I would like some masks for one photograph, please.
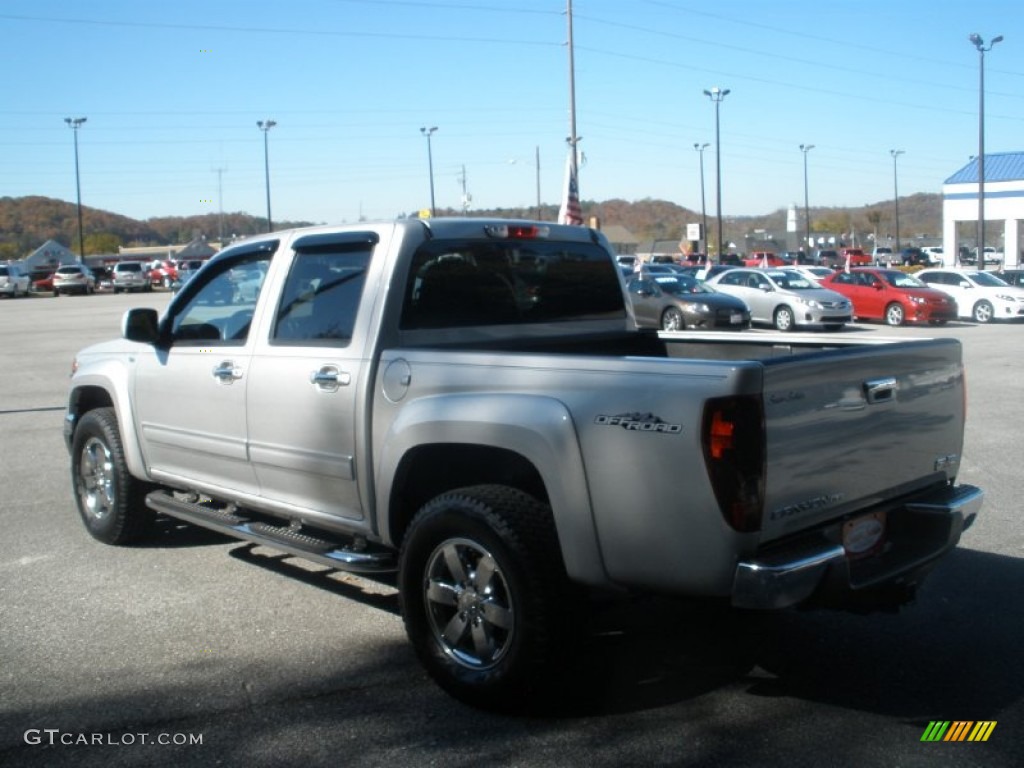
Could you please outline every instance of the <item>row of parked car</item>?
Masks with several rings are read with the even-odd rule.
[[[993,320],[1024,318],[1024,269],[995,273],[966,269],[928,268],[913,275],[893,268],[865,267],[837,270],[824,267],[798,266],[784,268],[716,266],[702,268],[669,264],[650,264],[624,277],[638,327],[668,330],[697,329],[746,329],[752,324],[770,325],[782,332],[804,327],[837,330],[854,319],[885,322],[890,325],[921,324],[941,325],[959,318],[985,324]]]
[[[81,263],[61,265],[50,275],[31,282],[16,265],[0,266],[0,294],[7,293],[13,296],[28,294],[29,290],[40,292],[52,292],[53,296],[70,295],[89,295],[98,290],[109,290],[115,293],[135,291],[150,291],[157,286],[174,290],[190,278],[206,261],[200,260],[177,261],[161,261],[150,263],[135,261],[123,261],[104,268],[93,268]]]

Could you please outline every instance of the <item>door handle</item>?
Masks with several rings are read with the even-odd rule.
[[[336,366],[330,365],[325,365],[310,374],[310,382],[320,389],[326,391],[335,391],[341,386],[346,386],[350,384],[351,378],[350,374],[346,372],[341,372]]]
[[[897,381],[895,377],[887,377],[873,380],[865,381],[863,385],[867,403],[872,404],[890,402],[894,400],[896,391],[898,387]]]
[[[224,361],[213,368],[212,375],[222,383],[226,384],[242,378],[242,370],[234,365],[233,361]]]

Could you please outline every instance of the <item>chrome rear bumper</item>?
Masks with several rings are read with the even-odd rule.
[[[850,559],[836,536],[841,523],[737,564],[732,591],[732,604],[737,607],[751,609],[778,609],[798,604],[814,596],[826,599],[861,590],[892,585],[916,583],[944,555],[956,546],[962,532],[972,524],[983,502],[984,492],[973,486],[961,485],[941,489],[887,510],[889,530],[886,535],[886,546],[879,554],[859,559]]]

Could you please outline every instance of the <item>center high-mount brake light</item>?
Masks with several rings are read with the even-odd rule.
[[[740,533],[760,530],[764,503],[765,447],[764,442],[764,416],[761,398],[750,396],[711,399],[705,405],[702,429],[702,440],[705,462],[714,492],[722,514],[729,525]]]
[[[527,225],[488,225],[483,228],[489,237],[504,239],[521,239],[525,240],[534,239],[543,239],[548,237],[550,232],[549,227],[545,226]]]

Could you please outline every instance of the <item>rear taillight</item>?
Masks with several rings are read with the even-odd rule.
[[[764,417],[761,399],[752,395],[710,399],[705,405],[702,429],[702,440],[705,462],[715,495],[723,516],[731,527],[740,532],[752,532],[760,529],[763,510],[765,461]]]

